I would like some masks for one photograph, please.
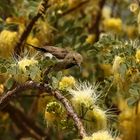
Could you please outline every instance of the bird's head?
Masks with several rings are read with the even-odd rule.
[[[72,64],[76,65],[80,67],[81,64],[83,60],[83,58],[81,54],[75,52],[71,52],[66,56],[65,60],[72,63]]]

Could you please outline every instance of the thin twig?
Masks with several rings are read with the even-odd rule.
[[[100,28],[100,22],[102,15],[102,10],[105,4],[106,0],[100,0],[99,3],[99,8],[98,12],[96,16],[96,18],[93,23],[89,29],[89,33],[97,35],[96,36],[95,42],[97,42],[99,39],[100,31],[99,26]]]
[[[26,95],[28,94],[22,95],[18,95],[18,98],[43,98],[47,96],[52,96],[47,94],[49,93],[42,93],[40,94],[34,94]]]
[[[48,91],[49,90],[47,86],[46,88],[44,84],[44,86],[38,83],[32,82],[33,81],[29,81],[24,84],[20,85],[19,85],[15,88],[13,90],[9,91],[8,92],[3,94],[3,96],[1,96],[0,101],[0,110],[4,108],[7,104],[8,103],[21,92],[25,90],[34,89],[38,89],[43,91],[47,90]]]

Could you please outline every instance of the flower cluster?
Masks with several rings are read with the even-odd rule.
[[[76,84],[74,88],[69,90],[69,92],[71,95],[72,96],[71,99],[70,99],[74,108],[79,115],[80,116],[81,116],[83,123],[89,133],[95,132],[101,130],[106,130],[107,128],[107,118],[106,111],[105,111],[99,107],[99,99],[100,95],[97,91],[98,85],[94,84],[94,85],[89,84],[91,83],[86,82],[82,83],[80,82]]]
[[[0,34],[0,56],[5,57],[3,58],[7,58],[11,56],[13,52],[15,44],[17,43],[18,37],[18,33],[16,32],[12,32],[7,30],[3,30]]]
[[[18,66],[21,71],[25,73],[26,71],[26,67],[31,66],[38,64],[38,61],[33,58],[29,59],[25,57],[19,61],[18,62]]]
[[[122,29],[122,20],[119,18],[107,18],[109,19],[105,19],[103,22],[103,24],[106,30],[117,32],[120,32]]]
[[[90,107],[94,105],[95,105],[96,102],[99,96],[100,95],[96,95],[96,92],[95,94],[97,86],[95,85],[93,86],[88,83],[84,82],[86,83],[78,83],[76,84],[74,89],[70,89],[69,92],[72,96],[71,101],[72,101],[74,106],[78,106],[83,104],[84,105],[89,108]]]
[[[71,88],[75,85],[76,81],[75,81],[74,77],[70,76],[65,76],[63,77],[62,77],[61,81],[59,83],[59,89],[62,90],[67,90]]]

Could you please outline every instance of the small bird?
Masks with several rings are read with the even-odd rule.
[[[60,70],[68,69],[74,66],[76,66],[76,65],[80,67],[81,64],[83,60],[83,56],[82,58],[81,54],[77,53],[78,52],[69,51],[63,48],[60,48],[52,46],[51,46],[35,47],[35,46],[28,44],[29,45],[36,49],[36,50],[40,51],[44,53],[50,53],[54,56],[59,59],[62,59],[62,61],[60,61],[52,66],[50,66],[50,67],[46,69],[44,74],[47,75],[49,73],[53,71],[62,71]]]
[[[45,53],[50,53],[54,56],[59,59],[64,59],[69,52],[69,51],[63,48],[53,47],[55,46],[49,46],[37,47],[30,44],[26,44],[32,47],[38,51]]]
[[[79,66],[79,68],[83,60],[83,57],[78,53],[74,52],[70,52],[64,57],[66,58],[62,59],[64,60],[57,63],[52,66],[51,66],[48,68],[46,70],[44,74],[46,75],[51,72],[54,71],[58,71],[56,72],[66,69],[68,69],[74,66]]]

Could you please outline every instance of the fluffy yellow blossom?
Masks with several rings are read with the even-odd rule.
[[[137,13],[139,9],[139,5],[136,3],[131,3],[129,7],[130,11],[134,13]]]
[[[12,32],[7,30],[3,30],[0,34],[0,56],[6,58],[10,57],[12,54],[14,50],[14,47],[17,42],[18,38],[18,33],[16,32]]]
[[[86,137],[81,140],[94,140],[92,136],[88,136],[90,137]]]
[[[4,92],[4,88],[3,84],[0,84],[0,95]]]
[[[95,92],[96,92],[96,90],[97,86],[95,85],[93,86],[88,83],[80,83],[76,85],[75,88],[76,89],[70,89],[69,92],[72,96],[71,100],[73,103],[73,104],[77,110],[80,106],[81,106],[81,104],[87,107],[93,106],[97,100],[99,96],[97,96]]]
[[[35,46],[39,46],[40,44],[39,40],[35,37],[29,36],[27,39],[27,43],[32,45]]]
[[[44,115],[46,121],[49,123],[56,122],[58,120],[59,122],[61,118],[64,117],[64,111],[61,105],[62,104],[60,104],[57,102],[54,101],[49,103],[46,105],[45,113],[45,117]]]
[[[103,22],[103,24],[106,30],[117,32],[120,32],[122,29],[122,20],[119,18],[107,18],[109,19],[105,19]]]
[[[18,35],[19,37],[24,30],[25,28],[26,21],[24,17],[17,17],[19,18],[15,17],[10,17],[6,18],[6,21],[4,21],[8,24],[13,24],[18,25],[18,29],[19,27],[18,32],[19,34]]]
[[[115,56],[115,57],[112,68],[114,74],[117,74],[119,70],[120,66],[120,65],[123,61],[123,58],[119,56]]]
[[[68,88],[72,88],[75,84],[76,82],[74,78],[75,77],[69,76],[64,76],[59,83],[59,89],[62,90],[67,90]]]
[[[38,21],[37,22],[35,26],[38,31],[36,34],[36,38],[40,41],[40,43],[44,45],[46,43],[51,42],[49,41],[53,40],[54,36],[53,31],[56,30],[56,29],[52,27],[49,23],[48,24],[46,20],[45,22],[41,20],[40,20]],[[45,40],[44,38],[45,36]]]
[[[99,131],[94,133],[93,132],[92,136],[83,138],[83,140],[114,140],[114,139],[111,135],[111,133],[110,135],[108,131]]]
[[[92,134],[93,140],[114,140],[112,136],[110,135],[108,131],[99,131],[97,132]]]
[[[45,120],[50,123],[54,122],[56,120],[56,116],[55,113],[52,113],[45,111]]]
[[[45,112],[46,107],[47,103],[54,100],[54,97],[50,96],[46,96],[42,98],[39,98],[38,102],[37,105],[38,103],[37,108],[38,112],[43,113]],[[45,95],[48,93],[43,92],[45,93],[40,94],[43,95],[45,94]]]
[[[107,127],[107,119],[106,112],[96,106],[91,110],[88,110],[85,116],[85,120],[84,123],[88,130],[88,131],[92,131],[91,132],[100,130],[108,128]],[[87,120],[89,121],[86,121]]]
[[[31,35],[27,38],[27,42],[26,40],[27,44],[28,44],[38,47],[41,45],[41,44],[38,38],[34,37],[31,36]],[[36,50],[32,47],[30,46],[28,47],[30,51],[30,54],[35,54],[36,52]]]
[[[96,36],[95,34],[91,34],[87,36],[89,37],[86,38],[86,42],[90,44],[93,44],[95,40]]]
[[[29,78],[27,75],[23,74],[19,74],[21,73],[14,75],[14,80],[21,84],[26,82]]]
[[[102,17],[105,19],[107,19],[111,17],[111,7],[107,6],[104,6],[102,10]]]
[[[108,76],[112,75],[112,66],[109,64],[100,64],[100,68],[103,70],[104,76]]]
[[[135,55],[137,63],[138,62],[140,62],[140,50],[137,50]]]
[[[38,64],[38,61],[33,58],[29,59],[25,57],[26,58],[21,59],[23,60],[18,61],[18,65],[19,69],[25,73],[26,71],[26,66],[32,66]]]

